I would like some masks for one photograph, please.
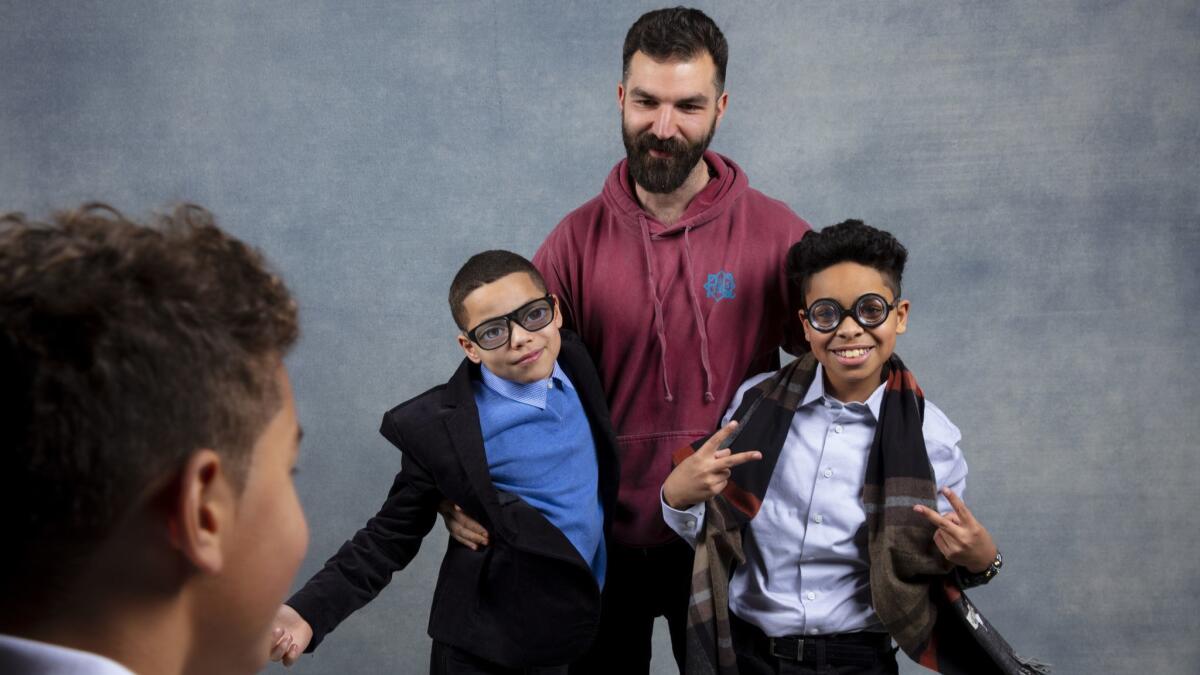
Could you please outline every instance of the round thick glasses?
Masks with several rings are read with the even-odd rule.
[[[827,298],[814,301],[805,312],[805,317],[814,330],[825,333],[834,331],[842,322],[847,314],[852,316],[857,323],[864,328],[875,328],[887,320],[890,310],[895,308],[893,304],[889,304],[883,296],[875,293],[861,295],[849,310],[842,307],[837,301]]]
[[[488,319],[465,333],[468,338],[484,350],[493,350],[507,344],[511,336],[511,322],[515,322],[527,331],[534,332],[546,327],[554,319],[554,304],[552,295],[548,295],[531,301],[503,316]]]

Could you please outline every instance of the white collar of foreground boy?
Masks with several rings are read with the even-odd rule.
[[[14,675],[134,675],[134,673],[111,659],[92,653],[33,640],[6,635],[0,635],[0,672]]]

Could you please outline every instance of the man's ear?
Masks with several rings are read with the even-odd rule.
[[[716,104],[716,116],[714,129],[719,129],[720,124],[726,111],[728,103],[728,92],[724,91],[718,98]]]
[[[187,460],[173,488],[176,492],[169,501],[171,510],[169,516],[171,542],[189,562],[204,573],[213,574],[221,572],[225,552],[223,545],[233,525],[236,497],[234,488],[230,483],[227,466],[216,452],[210,449],[202,449],[194,452]]]
[[[476,344],[460,332],[457,336],[457,341],[459,345],[463,350],[467,359],[476,364],[481,363],[481,359],[478,353]]]
[[[617,89],[617,99],[618,107],[619,111],[623,110],[623,105],[625,94],[626,93],[623,80],[618,82]]]

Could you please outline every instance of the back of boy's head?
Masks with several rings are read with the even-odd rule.
[[[864,224],[861,220],[851,219],[807,234],[789,250],[786,265],[787,275],[793,290],[799,293],[803,304],[808,304],[807,293],[812,276],[838,263],[853,262],[878,270],[894,295],[893,300],[900,298],[902,277],[907,257],[907,251],[891,233]]]
[[[505,250],[490,250],[473,255],[458,271],[451,284],[448,298],[451,312],[458,329],[469,330],[468,319],[464,304],[466,297],[473,291],[513,273],[527,273],[536,287],[544,293],[546,286],[543,278],[535,266],[527,259],[515,253]]]
[[[95,204],[55,215],[52,224],[32,222],[17,214],[0,217],[0,446],[0,526],[8,553],[0,557],[0,596],[34,582],[52,587],[69,579],[159,481],[178,470],[193,451],[209,447],[224,457],[237,489],[242,485],[254,442],[283,402],[275,377],[281,359],[298,337],[296,306],[282,280],[268,269],[259,253],[221,231],[203,208],[186,206],[148,226],[132,222],[108,206]]]

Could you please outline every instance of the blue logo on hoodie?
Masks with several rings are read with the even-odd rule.
[[[718,302],[723,299],[731,299],[735,298],[735,292],[736,284],[732,272],[720,271],[719,272],[708,275],[704,288],[706,292],[706,297],[713,298]]]

